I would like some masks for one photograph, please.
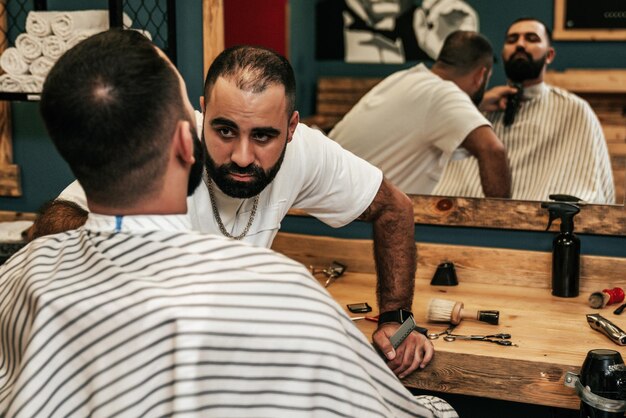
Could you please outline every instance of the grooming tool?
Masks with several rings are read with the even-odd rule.
[[[616,309],[612,312],[616,315],[620,315],[626,308],[626,303],[625,303],[621,305]]]
[[[591,328],[604,334],[615,343],[622,346],[626,345],[626,333],[613,323],[607,319],[598,314],[587,314],[586,317],[589,324]]]
[[[504,114],[504,125],[509,126],[513,123],[523,97],[523,85],[520,83],[513,83],[513,87],[517,89],[516,93],[511,94],[508,97]]]
[[[429,321],[438,322],[450,322],[451,324],[458,325],[462,319],[474,319],[494,325],[499,324],[499,311],[491,310],[469,311],[464,309],[464,304],[461,302],[457,302],[444,299],[437,299],[435,298],[430,300],[427,317]]]
[[[372,309],[367,302],[361,302],[363,303],[359,303],[347,304],[347,306],[348,310],[353,313],[365,313],[370,312],[373,310]]]
[[[449,334],[443,337],[444,341],[449,342],[453,342],[457,340],[461,340],[480,341],[494,343],[499,345],[508,346],[518,346],[510,341],[511,335],[504,333],[497,333],[499,334],[483,335],[465,335]]]
[[[607,349],[595,349],[588,352],[578,375],[570,371],[566,372],[564,385],[573,389],[581,400],[580,407],[580,417],[614,418],[623,417],[626,410],[626,367],[619,352]]]
[[[590,295],[588,299],[590,307],[595,308],[603,308],[608,305],[619,303],[623,301],[625,296],[623,289],[616,287],[612,289],[604,289],[601,291],[594,292]]]
[[[347,268],[347,266],[343,264],[336,261],[333,261],[328,268],[324,269],[318,269],[313,266],[309,266],[312,275],[315,275],[321,273],[325,274],[327,277],[324,287],[328,287],[334,280],[344,274],[344,273]]]
[[[394,334],[390,337],[390,341],[394,349],[397,349],[401,343],[402,343],[411,332],[417,328],[417,324],[415,322],[413,317],[409,316],[402,324]]]
[[[431,285],[444,286],[454,286],[458,285],[458,281],[455,270],[454,264],[448,261],[439,264],[433,277],[430,283]]]
[[[359,317],[351,317],[349,318],[353,321],[362,320],[366,318],[367,317],[361,316],[357,316]]]
[[[426,335],[428,339],[434,340],[439,338],[442,335],[450,335],[456,326],[457,325],[451,324],[448,328],[441,332],[437,333],[429,333]]]
[[[554,237],[552,245],[553,252],[552,257],[552,295],[559,297],[575,297],[579,295],[580,270],[580,240],[574,233],[574,217],[580,212],[580,208],[573,204],[561,202],[542,202],[541,207],[547,209],[549,213],[548,230],[555,219],[559,218],[561,221],[559,234]]]

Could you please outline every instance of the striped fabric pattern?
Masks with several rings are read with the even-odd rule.
[[[512,173],[512,198],[522,200],[548,200],[549,194],[567,194],[576,196],[588,202],[599,203],[615,203],[615,195],[611,164],[606,142],[598,119],[587,102],[575,95],[564,90],[542,83],[525,90],[524,99],[513,124],[507,128],[503,122],[503,112],[496,112],[488,115],[496,134],[506,146]],[[477,160],[473,157],[462,160],[453,161],[448,164],[440,181],[433,193],[437,195],[479,197],[484,197],[480,181]]]
[[[35,240],[0,268],[0,416],[5,417],[156,417],[167,416],[306,417],[314,416],[351,417],[455,417],[452,407],[437,398],[415,399],[400,383],[339,306],[302,265],[269,250],[218,237],[191,233],[186,216],[136,216],[120,218],[91,214],[84,228]]]

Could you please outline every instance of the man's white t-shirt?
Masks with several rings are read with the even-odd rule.
[[[430,71],[423,63],[409,69],[397,72],[384,79],[363,97],[330,132],[329,136],[343,147],[380,168],[388,179],[405,193],[416,194],[429,194],[437,184],[445,166],[454,152],[471,132],[480,126],[491,125],[473,103],[467,94],[451,81],[446,81]]]
[[[274,180],[261,192],[256,213],[248,233],[242,240],[257,246],[270,247],[283,219],[291,207],[301,209],[332,227],[341,227],[351,222],[364,212],[373,200],[382,182],[382,172],[372,165],[342,148],[319,131],[299,123],[292,140],[287,146],[286,154],[282,165]],[[254,199],[238,199],[227,196],[215,186],[214,190],[221,219],[230,234],[236,236],[242,232],[249,221]],[[203,182],[187,200],[189,216],[193,230],[205,233],[221,234],[213,213],[207,183]],[[79,183],[75,181],[63,191],[58,198],[73,201],[87,209],[86,197]],[[196,111],[198,132],[202,132],[202,115]]]

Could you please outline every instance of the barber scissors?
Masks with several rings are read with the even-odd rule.
[[[429,333],[426,335],[428,339],[433,340],[438,339],[440,336],[445,335],[446,337],[449,336],[456,326],[455,324],[451,324],[448,328],[441,332],[437,333]]]
[[[449,333],[442,338],[447,342],[453,342],[457,340],[483,341],[505,346],[518,346],[510,341],[511,336],[510,334],[502,333],[487,335],[460,335]]]

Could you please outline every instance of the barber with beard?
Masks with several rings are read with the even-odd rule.
[[[434,353],[433,345],[425,336],[414,332],[395,350],[388,339],[400,327],[402,320],[411,314],[416,264],[413,209],[411,200],[384,178],[380,170],[345,150],[318,131],[299,123],[299,115],[295,108],[295,79],[292,67],[286,59],[272,51],[260,47],[238,46],[223,51],[215,60],[208,71],[201,105],[204,114],[195,114],[205,147],[206,163],[202,175],[203,181],[188,200],[188,215],[195,230],[221,235],[260,246],[270,247],[284,217],[290,208],[299,208],[333,227],[341,227],[357,219],[373,223],[374,251],[378,277],[377,292],[380,315],[379,325],[373,336],[374,343],[387,358],[389,366],[400,378],[428,364]],[[39,225],[53,222],[63,202],[59,201],[37,219],[35,230],[55,232],[55,225]],[[60,198],[87,207],[81,186],[75,182],[63,191]],[[71,225],[65,212],[63,226],[57,225],[61,230]],[[77,213],[73,227],[81,224],[83,214]]]
[[[496,87],[485,93],[481,108],[492,123],[494,131],[506,146],[512,172],[512,198],[523,200],[548,200],[550,194],[568,194],[593,203],[614,203],[614,186],[610,161],[605,139],[598,119],[587,102],[572,93],[545,83],[544,78],[548,66],[555,58],[555,50],[552,44],[551,33],[545,24],[535,18],[521,18],[512,23],[506,33],[502,56],[509,85]],[[477,160],[471,158],[461,161],[454,161],[448,164],[433,194],[444,195],[482,197]]]

